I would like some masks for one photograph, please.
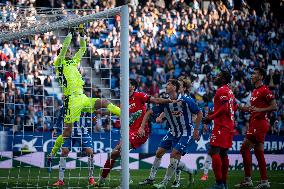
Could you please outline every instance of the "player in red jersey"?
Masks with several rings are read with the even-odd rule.
[[[245,138],[240,151],[242,155],[243,159],[245,175],[244,180],[240,183],[235,186],[241,188],[248,187],[252,187],[253,185],[251,178],[252,161],[250,152],[253,147],[254,149],[254,153],[258,162],[261,177],[261,181],[255,188],[259,189],[266,188],[270,188],[266,171],[266,164],[264,156],[264,142],[266,134],[269,129],[269,122],[267,117],[267,113],[273,111],[277,110],[277,106],[276,101],[271,91],[263,84],[263,80],[266,74],[265,70],[261,68],[255,68],[253,73],[251,77],[251,81],[255,88],[252,93],[250,100],[250,106],[246,106],[240,107],[240,111],[250,112],[251,114],[249,122],[249,127]]]
[[[151,103],[162,104],[174,102],[172,100],[168,99],[159,98],[155,98],[146,94],[142,92],[135,92],[138,86],[137,82],[131,78],[130,82],[129,93],[129,111],[130,115],[129,124],[130,128],[129,131],[129,135],[130,149],[135,149],[139,147],[146,142],[149,136],[149,128],[147,123],[144,130],[145,131],[145,135],[141,138],[138,134],[142,128],[141,129],[141,124],[144,116],[146,112],[146,103]],[[103,186],[105,183],[106,178],[109,174],[110,170],[114,165],[117,158],[120,157],[121,146],[121,142],[119,142],[116,147],[115,147],[111,153],[110,158],[106,161],[98,183],[95,185],[99,186]]]
[[[234,113],[237,109],[235,96],[229,86],[231,81],[231,77],[229,73],[225,71],[220,72],[213,82],[218,86],[218,88],[214,97],[214,113],[210,114],[204,118],[204,123],[208,123],[209,121],[214,120],[214,126],[211,137],[210,142],[210,148],[208,153],[212,158],[212,167],[215,175],[216,183],[211,189],[227,189],[227,178],[229,165],[229,161],[227,153],[232,144],[233,137],[235,124],[234,123]]]

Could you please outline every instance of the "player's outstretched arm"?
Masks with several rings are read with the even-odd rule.
[[[151,109],[147,111],[144,116],[140,127],[138,131],[138,135],[139,137],[143,137],[145,134],[145,126],[148,121],[150,117],[153,113],[153,112]]]
[[[164,116],[165,118],[165,113],[163,111],[156,119],[157,124],[158,123],[162,123]]]
[[[69,33],[64,40],[62,48],[54,63],[55,66],[57,67],[61,66],[62,62],[65,58],[66,53],[71,42],[72,38],[72,34],[70,33]]]
[[[202,111],[199,111],[197,114],[197,116],[195,122],[195,126],[193,136],[195,140],[199,140],[200,136],[199,138],[199,127],[203,117],[203,115]]]
[[[151,103],[160,104],[166,104],[171,103],[174,101],[170,99],[160,98],[150,97],[150,101]]]
[[[82,58],[86,51],[86,40],[85,42],[84,38],[81,37],[80,42],[80,48],[76,53],[73,58],[73,61],[78,65],[81,61]]]

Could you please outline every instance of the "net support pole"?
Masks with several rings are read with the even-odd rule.
[[[120,89],[121,113],[121,139],[122,143],[121,156],[121,165],[122,169],[121,180],[121,187],[124,189],[129,189],[129,21],[128,4],[121,7],[121,23],[120,46],[120,53],[121,51],[120,62],[121,75],[120,84],[121,88]]]

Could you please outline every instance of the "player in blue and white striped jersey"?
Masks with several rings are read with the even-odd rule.
[[[171,178],[175,172],[181,158],[181,156],[185,155],[187,146],[188,146],[192,138],[198,141],[199,135],[198,127],[193,128],[192,115],[196,114],[197,116],[195,123],[195,125],[200,125],[202,117],[202,113],[197,105],[194,100],[190,97],[181,96],[181,97],[178,101],[178,93],[180,85],[178,81],[170,78],[166,86],[166,92],[169,96],[171,100],[177,100],[172,103],[167,104],[154,107],[148,111],[144,117],[141,127],[146,124],[151,114],[159,115],[164,112],[169,126],[169,130],[166,136],[162,140],[156,153],[156,157],[153,164],[148,181],[150,180],[153,183],[157,170],[160,165],[162,156],[168,151],[166,150],[172,150],[171,154],[170,163],[165,176],[162,182],[153,186],[159,188],[165,188]],[[139,135],[143,136],[144,134],[142,131]]]
[[[198,170],[189,168],[184,162],[180,161],[176,170],[175,177],[175,178],[171,187],[174,188],[179,188],[181,183],[180,184],[181,176],[181,172],[183,171],[187,173],[188,173],[189,177],[188,182],[189,184],[193,184],[194,180],[194,174],[196,174]],[[184,76],[180,76],[178,79],[180,85],[178,99],[179,99],[183,96],[190,96],[190,94],[191,82]],[[156,118],[156,122],[161,123],[163,120],[165,116],[165,113],[163,112]],[[195,114],[192,116],[192,120],[194,120],[196,119],[196,115]],[[145,182],[147,183],[148,180],[146,179],[147,180],[139,183],[141,184],[145,184]]]

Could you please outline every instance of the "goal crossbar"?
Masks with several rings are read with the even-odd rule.
[[[71,19],[64,19],[51,23],[44,23],[46,24],[42,25],[39,23],[33,27],[25,29],[21,31],[11,31],[1,32],[0,35],[0,42],[8,41],[16,39],[19,39],[26,36],[49,32],[55,30],[71,27],[78,25],[81,23],[87,22],[91,22],[95,20],[102,19],[115,16],[116,15],[120,14],[120,12],[121,6],[105,10],[94,14],[83,16],[76,17]]]

